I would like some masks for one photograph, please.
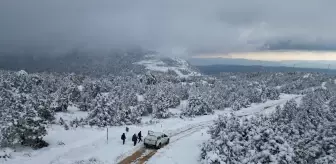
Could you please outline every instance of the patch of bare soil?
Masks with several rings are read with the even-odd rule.
[[[137,160],[137,164],[143,164],[151,158],[157,151],[158,150],[154,150],[152,151],[146,155],[144,156],[143,156]]]
[[[142,156],[145,152],[145,148],[142,148],[138,150],[131,155],[127,157],[120,162],[118,163],[121,164],[130,164],[135,161]]]

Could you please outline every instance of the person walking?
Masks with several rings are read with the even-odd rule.
[[[124,132],[121,136],[121,140],[123,140],[123,146],[125,143],[126,137]]]
[[[138,134],[139,143],[140,142],[142,141],[142,137],[141,130]]]
[[[137,137],[135,133],[132,138],[133,143],[134,141],[134,146],[136,146],[137,141]]]

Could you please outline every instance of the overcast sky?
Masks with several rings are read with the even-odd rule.
[[[182,53],[187,52],[192,55],[197,54],[207,54],[257,50],[266,43],[287,40],[306,43],[311,45],[325,43],[334,46],[336,39],[335,0],[210,0],[87,0],[0,0],[0,47],[4,48],[20,46],[48,46],[60,48],[70,48],[76,46],[84,46],[98,48],[108,48],[118,46],[138,45],[146,48],[168,52],[174,48],[174,53]]]

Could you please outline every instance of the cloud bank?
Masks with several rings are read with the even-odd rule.
[[[334,28],[336,24],[333,17],[336,13],[334,9],[336,1],[330,0],[323,0],[319,1],[313,0],[298,1],[282,0],[256,0],[252,1],[240,0],[172,0],[168,1],[148,0],[137,1],[133,0],[59,0],[55,1],[39,0],[20,1],[2,0],[0,4],[0,49],[18,49],[22,47],[47,47],[57,49],[64,49],[78,46],[82,47],[106,49],[116,47],[139,46],[168,53],[176,51],[180,54],[188,53],[189,55],[202,54],[212,54],[269,49],[270,45],[288,40],[302,46],[296,48],[301,49],[316,44],[320,45],[329,44],[332,50],[336,49],[336,32]],[[287,49],[288,45],[284,44],[280,49]],[[291,49],[296,49],[293,45],[291,45]]]

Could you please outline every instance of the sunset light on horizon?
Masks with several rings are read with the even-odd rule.
[[[194,58],[211,58],[242,59],[252,60],[271,61],[291,61],[295,60],[308,61],[336,61],[336,52],[326,51],[266,51],[264,52],[248,52],[240,53],[218,54],[212,54],[214,55],[208,54],[194,56]]]

